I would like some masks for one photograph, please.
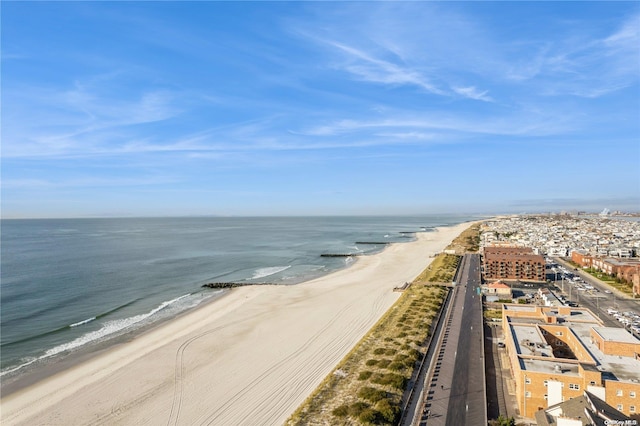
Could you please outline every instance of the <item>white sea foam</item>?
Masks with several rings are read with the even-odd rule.
[[[4,370],[0,373],[0,377],[23,368],[37,361],[52,357],[63,352],[74,349],[108,336],[122,331],[147,319],[173,304],[191,295],[190,293],[177,298],[163,302],[157,307],[146,313],[122,319],[114,320],[105,322],[99,330],[89,332],[69,342],[54,347],[46,351],[45,354],[37,358],[31,359],[15,367]],[[91,318],[72,325],[72,327],[89,322],[96,318]],[[192,303],[190,307],[195,306]]]
[[[40,359],[41,358],[29,358],[26,362],[15,367],[10,368],[4,370],[0,372],[0,377],[5,376],[3,375],[8,374],[19,370],[27,366],[32,364]]]
[[[70,327],[76,327],[90,322],[96,319],[95,315],[94,317],[89,318],[84,320],[70,325]]]
[[[257,279],[266,277],[286,270],[292,267],[289,265],[287,266],[281,266],[261,268],[256,270],[253,275],[251,279]]]

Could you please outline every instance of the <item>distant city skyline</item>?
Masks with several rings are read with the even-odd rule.
[[[217,215],[224,216],[472,213],[483,214],[583,210],[640,211],[640,3],[632,2],[6,2],[2,4],[2,217],[64,217]]]

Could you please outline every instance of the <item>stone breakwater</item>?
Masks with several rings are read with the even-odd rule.
[[[265,285],[277,285],[276,283],[260,282],[215,282],[211,283],[202,284],[201,288],[222,289],[226,289],[240,287],[244,286]]]

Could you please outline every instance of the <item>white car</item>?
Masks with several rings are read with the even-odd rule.
[[[609,290],[604,290],[604,293],[609,294],[611,294],[613,292]]]

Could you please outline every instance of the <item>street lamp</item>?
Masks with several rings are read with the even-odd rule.
[[[524,375],[523,394],[523,408],[524,406],[523,413],[523,417],[527,418],[526,413],[526,397],[527,397],[526,393],[526,389],[527,377],[525,373]]]
[[[571,300],[572,286],[569,287],[570,290],[569,297],[570,302]]]

